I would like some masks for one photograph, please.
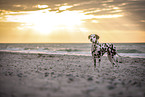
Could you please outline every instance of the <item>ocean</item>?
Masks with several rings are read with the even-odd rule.
[[[91,43],[10,43],[12,44],[6,43],[8,44],[1,43],[0,46],[0,52],[11,52],[24,53],[28,53],[45,54],[53,54],[70,55],[77,55],[81,56],[79,55],[86,56],[91,56]],[[145,58],[145,43],[114,43],[114,44],[116,47],[119,54],[120,55],[124,57],[128,57],[141,58]]]

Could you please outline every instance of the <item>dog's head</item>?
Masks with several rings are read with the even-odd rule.
[[[88,39],[90,39],[90,41],[94,43],[97,42],[98,38],[99,40],[99,36],[95,34],[92,34],[88,36]]]

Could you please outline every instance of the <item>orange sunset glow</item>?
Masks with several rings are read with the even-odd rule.
[[[134,0],[127,0],[125,3],[120,0],[117,1],[113,0],[105,0],[101,1],[89,0],[90,1],[84,0],[80,0],[72,1],[62,0],[61,2],[58,0],[53,1],[49,0],[38,0],[39,2],[32,0],[27,1],[16,2],[16,0],[12,3],[7,0],[4,2],[0,1],[0,43],[89,43],[88,35],[92,33],[100,35],[100,42],[126,43],[141,42],[145,42],[145,31],[144,27],[145,23],[144,13],[141,11],[145,11],[142,6],[140,2],[144,2],[141,0],[138,1]],[[137,9],[129,9],[133,7]]]

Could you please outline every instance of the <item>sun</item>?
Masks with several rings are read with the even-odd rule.
[[[38,5],[33,7],[43,8],[47,8],[35,11],[26,11],[14,12],[10,12],[8,13],[10,14],[5,16],[5,21],[8,22],[17,22],[22,24],[16,28],[19,30],[27,31],[31,31],[33,34],[45,35],[49,35],[54,33],[52,32],[58,33],[63,31],[71,34],[75,32],[75,33],[80,32],[87,32],[91,30],[87,27],[85,25],[88,19],[92,21],[88,23],[99,23],[99,19],[108,18],[117,18],[123,16],[123,15],[116,14],[114,15],[92,15],[87,13],[89,12],[85,12],[82,10],[68,10],[66,9],[73,7],[71,6],[60,6],[58,10],[53,11],[45,5]]]
[[[19,22],[23,22],[24,24],[19,27],[19,29],[29,28],[30,30],[30,28],[34,30],[38,33],[43,35],[50,34],[54,31],[58,31],[63,29],[64,30],[75,29],[76,26],[80,26],[83,22],[82,20],[84,17],[84,15],[79,11],[66,11],[59,13],[55,12],[51,12],[43,10],[42,12],[42,10],[40,11],[31,12],[31,13],[26,15],[21,18],[19,16]]]

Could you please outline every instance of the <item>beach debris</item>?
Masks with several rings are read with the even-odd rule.
[[[133,81],[131,80],[129,80],[128,83],[129,84]]]
[[[79,75],[76,75],[76,77],[79,77]]]
[[[56,76],[61,77],[62,77],[62,74],[59,74]]]
[[[106,87],[110,90],[114,89],[116,87],[113,85],[109,85]]]
[[[94,79],[91,77],[90,77],[86,80],[91,81]]]
[[[13,73],[14,72],[9,72],[7,73],[11,76]]]
[[[53,55],[49,55],[49,57],[56,57]]]
[[[95,86],[90,86],[92,87],[88,87],[86,90],[82,91],[86,94],[90,94],[90,92],[92,92],[96,90],[98,88]]]
[[[51,70],[53,67],[50,67]]]
[[[49,72],[45,72],[45,77],[49,76]]]
[[[73,77],[69,77],[69,79],[68,77],[69,81],[74,81]]]
[[[95,82],[98,84],[101,82],[97,81]]]
[[[16,75],[19,77],[22,77],[23,75],[24,74],[20,73]]]
[[[55,72],[51,72],[51,75],[55,74],[53,73]]]
[[[73,76],[72,74],[66,74],[66,76],[74,77]]]
[[[5,76],[9,76],[8,75],[10,76],[14,73],[12,72],[4,72]]]
[[[121,91],[117,94],[122,95],[123,95],[123,92]]]
[[[44,54],[38,53],[38,58],[42,56]]]
[[[124,87],[126,85],[124,81],[121,82],[121,83]]]

